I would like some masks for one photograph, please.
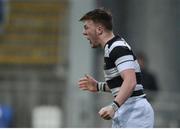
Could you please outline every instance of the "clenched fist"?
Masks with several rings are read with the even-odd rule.
[[[107,106],[102,108],[99,112],[99,114],[103,119],[108,120],[112,119],[114,116],[115,112],[112,106],[110,105]]]

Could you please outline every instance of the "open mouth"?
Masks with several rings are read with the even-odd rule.
[[[92,44],[91,40],[88,38],[86,39],[88,40],[90,44]]]
[[[86,37],[86,38],[89,42],[90,46],[91,45],[93,44],[91,40],[90,39]]]

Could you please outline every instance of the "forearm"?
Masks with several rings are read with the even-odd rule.
[[[125,80],[122,84],[118,93],[118,94],[114,100],[115,101],[121,106],[129,97],[129,95],[130,97],[132,93],[136,84],[136,82],[128,81],[130,80]]]

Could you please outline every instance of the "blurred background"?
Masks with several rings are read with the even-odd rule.
[[[51,128],[62,127],[78,128],[101,127],[111,127],[111,121],[104,121],[97,115],[100,108],[107,105],[112,102],[112,96],[106,93],[100,94],[85,92],[78,89],[77,83],[80,77],[87,73],[93,76],[99,81],[103,81],[103,51],[100,49],[92,50],[82,34],[83,28],[82,24],[77,20],[87,12],[98,7],[105,7],[111,9],[114,19],[114,32],[120,35],[130,44],[137,56],[141,65],[143,72],[145,91],[149,100],[154,108],[155,112],[155,127],[163,128],[174,127],[172,128],[180,127],[180,86],[180,80],[179,76],[180,70],[180,60],[179,56],[180,44],[180,9],[180,0],[81,0],[0,0],[0,127],[15,127],[19,128],[24,127],[47,127]]]

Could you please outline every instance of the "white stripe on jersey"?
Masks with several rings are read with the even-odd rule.
[[[115,77],[119,76],[120,74],[117,68],[116,67],[111,69],[105,70],[104,71],[105,79],[106,81],[110,80]]]
[[[137,84],[134,90],[135,91],[137,91],[143,89],[143,88],[142,84]]]
[[[119,57],[115,62],[116,66],[118,66],[118,65],[123,63],[127,61],[134,61],[133,56],[131,55],[125,55],[127,56]]]
[[[141,72],[140,66],[137,60],[135,60],[134,64],[135,62],[135,72]]]
[[[113,43],[109,49],[110,53],[115,47],[120,46],[128,47],[130,51],[131,49],[131,47],[123,40],[119,41],[117,41]]]
[[[124,70],[128,69],[128,68],[133,69],[131,68],[135,69],[135,72],[141,72],[140,67],[136,59],[134,62],[134,59],[132,55],[127,55],[125,56],[119,57],[115,62],[116,66],[120,68],[118,68],[119,72],[122,72]],[[126,66],[125,64],[123,65],[121,64],[126,63]],[[133,66],[134,64],[134,68]],[[125,66],[126,68],[124,68]],[[122,66],[119,66],[120,65]]]
[[[104,57],[109,57],[109,52],[108,45],[106,45],[104,51]]]
[[[134,69],[135,71],[135,62],[133,61],[127,61],[129,62],[125,62],[117,66],[117,68],[120,73],[125,70],[130,69]]]

